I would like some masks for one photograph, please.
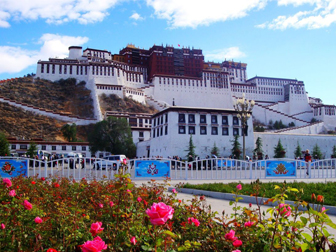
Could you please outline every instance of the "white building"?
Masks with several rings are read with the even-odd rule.
[[[332,105],[324,105],[319,98],[309,98],[303,82],[295,79],[260,77],[247,78],[247,64],[226,60],[222,63],[204,62],[201,50],[180,49],[171,47],[155,46],[148,50],[136,48],[133,45],[122,50],[120,54],[112,55],[109,51],[87,48],[82,53],[82,47],[73,46],[69,48],[69,57],[64,59],[51,58],[46,61],[38,61],[37,66],[36,77],[56,81],[62,78],[75,78],[79,81],[85,81],[93,96],[95,117],[99,120],[104,119],[99,104],[99,94],[116,94],[122,98],[129,97],[139,102],[149,104],[161,111],[155,118],[165,112],[172,123],[162,126],[153,125],[151,136],[148,129],[142,133],[137,130],[133,130],[133,138],[139,149],[145,146],[146,155],[160,156],[177,155],[187,145],[183,144],[188,137],[189,129],[195,128],[195,142],[198,147],[198,154],[203,156],[218,138],[217,146],[223,148],[221,153],[224,157],[229,155],[228,145],[226,139],[232,138],[234,127],[229,128],[229,136],[224,136],[220,134],[223,124],[218,125],[218,136],[209,134],[213,126],[207,125],[207,137],[202,135],[196,136],[200,129],[199,123],[194,126],[186,122],[185,126],[186,134],[178,134],[179,130],[183,125],[178,124],[174,118],[179,116],[178,108],[187,110],[186,115],[194,114],[196,122],[201,115],[199,111],[204,110],[210,121],[210,116],[213,110],[220,117],[227,113],[228,118],[233,115],[233,108],[234,100],[243,96],[256,101],[253,111],[253,119],[267,125],[271,121],[275,122],[280,120],[285,124],[294,123],[295,128],[287,129],[285,133],[306,134],[318,134],[336,130],[336,107]],[[252,122],[249,122],[248,139],[253,139]],[[247,144],[249,154],[254,144]],[[321,122],[312,125],[312,120]],[[164,134],[166,127],[169,134]],[[156,136],[159,126],[159,137]]]

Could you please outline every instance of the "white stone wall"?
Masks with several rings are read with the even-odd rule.
[[[309,149],[311,154],[316,143],[321,150],[325,158],[330,158],[332,153],[332,149],[335,144],[336,146],[336,136],[328,135],[322,135],[300,134],[282,134],[266,133],[254,132],[254,144],[259,136],[262,140],[264,154],[268,154],[270,158],[274,156],[274,149],[278,143],[279,138],[283,146],[286,150],[286,158],[295,158],[294,155],[295,150],[299,142],[302,151]]]
[[[152,122],[152,134],[150,150],[150,156],[161,156],[165,158],[169,156],[173,156],[177,155],[184,158],[186,157],[189,144],[190,135],[188,133],[188,123],[186,123],[186,134],[179,134],[178,112],[173,111],[168,113],[168,123],[153,127],[153,119]],[[195,146],[195,154],[204,159],[207,155],[211,155],[211,150],[214,146],[214,142],[219,150],[220,156],[227,157],[231,155],[232,143],[231,141],[234,140],[232,120],[232,115],[228,114],[229,130],[229,136],[222,136],[222,115],[218,115],[218,135],[211,135],[211,115],[207,114],[207,135],[200,135],[200,114],[190,112],[190,114],[195,114],[195,123],[196,134],[192,136],[193,142]],[[251,155],[253,150],[253,131],[252,122],[251,118],[248,122],[248,136],[245,137],[246,143],[246,155]],[[153,130],[157,130],[158,127],[163,127],[163,135],[158,137],[153,137]],[[239,141],[243,147],[242,129],[239,127],[239,132],[240,136]],[[168,126],[168,134],[165,136],[165,126]],[[186,115],[186,119],[188,122],[188,118]]]
[[[154,87],[153,94],[155,100],[159,101],[163,101],[171,105],[174,98],[175,105],[180,106],[196,107],[213,108],[221,108],[232,109],[233,105],[231,92],[229,88],[218,88],[212,87],[208,84],[205,85],[203,80],[202,87],[199,80],[198,87],[195,82],[194,85],[187,83],[184,85],[174,83],[174,86],[171,81],[164,84],[163,81],[159,84],[159,80],[156,76],[153,80]]]

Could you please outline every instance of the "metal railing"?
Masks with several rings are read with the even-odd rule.
[[[336,159],[330,159],[318,160],[308,163],[301,160],[281,159],[275,159],[252,161],[237,160],[222,158],[202,159],[190,162],[183,161],[172,159],[136,159],[128,160],[127,164],[121,170],[119,162],[98,158],[66,158],[48,161],[19,157],[0,157],[0,175],[5,173],[5,161],[20,161],[25,168],[26,176],[49,177],[54,176],[72,178],[78,180],[83,178],[90,179],[113,179],[118,172],[124,173],[130,173],[132,179],[159,179],[164,177],[159,174],[167,174],[173,180],[233,180],[279,178],[309,179],[326,178],[336,178]],[[151,164],[159,171],[162,169],[166,169],[165,173],[150,174],[144,171],[147,176],[138,177],[137,175],[141,169],[148,169],[148,167],[140,167],[140,163],[144,164],[146,160],[146,165]]]

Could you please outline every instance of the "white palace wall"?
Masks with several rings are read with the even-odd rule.
[[[283,134],[254,132],[254,143],[259,136],[262,140],[264,154],[269,156],[271,159],[274,155],[274,149],[278,143],[279,139],[281,140],[281,143],[286,151],[286,158],[295,158],[294,154],[296,147],[297,149],[298,141],[302,151],[309,149],[311,154],[316,143],[317,144],[325,158],[330,158],[332,153],[332,149],[335,144],[336,146],[336,136],[328,135],[289,134]]]
[[[191,79],[189,83],[182,83],[182,86],[179,81],[177,85],[175,80],[180,78],[165,78],[168,80],[165,85],[162,80],[161,85],[157,77],[153,80],[154,87],[153,94],[155,100],[159,101],[163,101],[171,105],[173,100],[175,101],[175,105],[180,106],[196,107],[213,108],[220,108],[233,109],[233,99],[229,88],[225,88],[211,87],[209,83],[204,84],[204,81],[197,80],[193,84]],[[175,79],[174,84],[172,83],[172,79]]]

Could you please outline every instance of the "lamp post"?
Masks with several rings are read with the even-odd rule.
[[[245,131],[247,124],[247,122],[250,117],[252,113],[252,109],[253,109],[255,103],[253,100],[249,100],[245,99],[245,95],[244,93],[242,98],[239,98],[235,101],[234,108],[237,113],[237,117],[240,119],[242,127],[243,133],[243,157],[244,161],[246,159],[245,150]]]

